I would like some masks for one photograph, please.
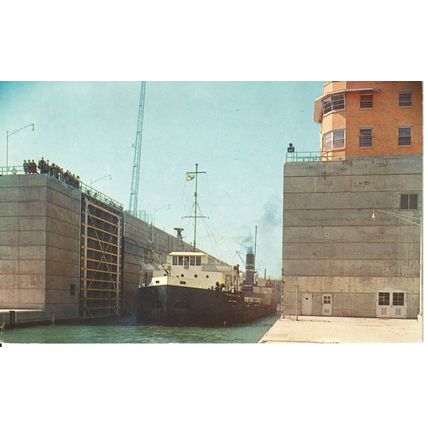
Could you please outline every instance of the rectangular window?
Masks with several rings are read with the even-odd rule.
[[[345,146],[345,132],[342,128],[342,130],[337,130],[329,132],[323,135],[323,151],[328,151],[336,149],[343,149]]]
[[[402,127],[398,128],[398,145],[401,146],[406,146],[411,145],[411,128],[409,127]]]
[[[178,256],[178,265],[182,266],[183,264],[183,256]]]
[[[404,306],[404,293],[402,292],[394,292],[393,295],[393,306]]]
[[[338,95],[334,95],[324,98],[322,101],[322,108],[323,114],[329,113],[330,111],[337,110],[343,110],[345,107],[345,98],[344,94],[336,94]]]
[[[177,256],[173,256],[173,260],[172,264],[175,265],[177,265]]]
[[[378,295],[378,305],[381,306],[386,306],[390,304],[390,293],[388,292],[379,292]]]
[[[201,256],[196,256],[196,266],[201,266]]]
[[[360,128],[359,133],[359,146],[362,147],[372,147],[372,129],[370,128]]]
[[[360,96],[360,108],[363,109],[372,108],[373,106],[373,94],[366,94],[362,93]]]
[[[195,256],[190,256],[190,264],[191,266],[195,266]]]
[[[417,209],[417,194],[401,194],[400,197],[400,209]]]
[[[400,91],[399,96],[399,106],[412,106],[412,92],[407,90],[403,91]]]

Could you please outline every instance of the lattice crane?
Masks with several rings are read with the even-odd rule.
[[[135,143],[133,144],[134,152],[134,157],[132,173],[132,178],[130,195],[129,210],[130,213],[136,216],[138,215],[138,199],[139,189],[140,169],[140,165],[142,145],[142,139],[144,116],[145,93],[146,91],[146,82],[142,81],[141,84],[139,104],[139,108],[137,124],[137,129]]]

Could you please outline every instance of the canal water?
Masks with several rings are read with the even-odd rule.
[[[205,343],[257,343],[277,319],[276,314],[244,325],[227,327],[210,328],[192,327],[172,327],[137,325],[49,325],[10,329],[4,330],[2,341],[6,343],[48,343],[53,344],[76,343],[80,344],[85,343],[91,344],[102,343],[194,343],[198,344]]]

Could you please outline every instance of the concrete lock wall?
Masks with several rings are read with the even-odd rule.
[[[377,295],[379,291],[403,291],[407,298],[407,318],[415,318],[419,312],[420,227],[386,214],[376,212],[376,220],[372,219],[373,210],[379,209],[391,213],[420,216],[422,212],[422,156],[407,155],[398,157],[366,158],[356,158],[343,161],[288,163],[284,165],[283,277],[284,283],[285,314],[302,314],[304,293],[310,293],[312,315],[322,315],[322,294],[332,293],[332,316],[349,316],[376,317]],[[399,210],[401,193],[418,193],[418,210]]]
[[[79,296],[78,292],[79,274],[80,192],[53,178],[38,174],[36,175],[16,175],[0,177],[0,309],[19,309],[17,322],[36,321],[59,319],[70,319],[78,317]],[[70,295],[70,284],[75,284],[75,296]]]

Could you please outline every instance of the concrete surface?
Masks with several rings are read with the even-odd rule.
[[[297,322],[294,317],[278,319],[265,335],[262,338],[258,343],[283,343],[292,342],[315,343],[361,343],[365,342],[380,343],[422,342],[422,328],[423,324],[422,319],[396,319],[372,318],[326,317],[299,316]]]

